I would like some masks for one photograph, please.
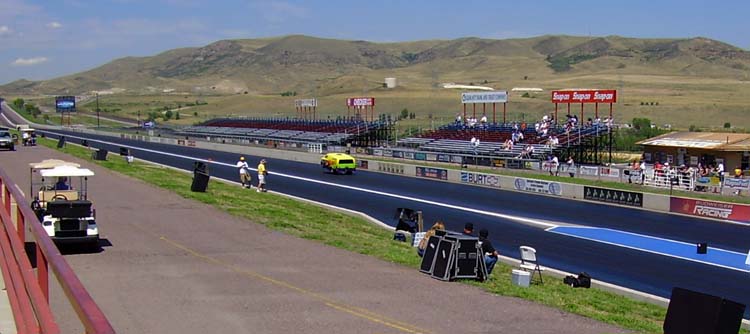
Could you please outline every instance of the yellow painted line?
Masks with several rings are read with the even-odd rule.
[[[162,236],[159,239],[195,257],[210,263],[227,268],[235,272],[239,273],[279,286],[304,294],[320,301],[325,305],[339,311],[379,324],[395,329],[402,332],[414,334],[426,334],[431,333],[429,330],[423,329],[385,316],[365,309],[346,304],[336,301],[329,297],[294,285],[290,283],[260,274],[256,272],[232,265],[213,257],[202,254],[166,237]]]

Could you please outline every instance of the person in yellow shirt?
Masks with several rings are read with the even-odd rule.
[[[267,160],[263,159],[262,159],[259,164],[257,168],[259,183],[258,182],[257,192],[267,192],[266,185],[265,177],[268,173],[265,165]]]

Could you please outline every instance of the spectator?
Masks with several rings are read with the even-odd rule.
[[[259,183],[258,182],[257,192],[265,192],[267,191],[266,186],[266,182],[265,177],[266,177],[268,173],[266,167],[266,160],[262,159],[259,164],[257,168]]]
[[[440,221],[437,221],[425,234],[423,238],[420,242],[417,248],[418,256],[423,257],[430,237],[435,235],[437,230],[445,231],[445,227],[444,223]]]
[[[251,178],[249,172],[249,167],[243,156],[241,156],[236,164],[237,169],[238,167],[241,184],[243,188],[251,188]]]
[[[574,177],[575,173],[575,167],[574,160],[572,156],[569,156],[567,162],[567,166],[569,175],[571,178]]]
[[[462,122],[462,116],[459,114],[457,114],[456,117],[456,122],[457,124],[461,124]]]
[[[558,176],[559,172],[559,159],[554,153],[551,155],[549,168],[550,168],[549,172],[551,176]]]
[[[725,169],[723,162],[719,162],[718,166],[717,167],[717,173],[719,177],[721,183],[723,183],[724,179],[724,175]]]
[[[71,189],[69,185],[67,183],[67,177],[59,177],[54,187],[54,190],[69,190]]]
[[[473,223],[469,223],[471,222],[465,224],[462,234],[469,236],[473,236],[473,232],[474,228]]]
[[[499,255],[497,251],[493,246],[491,242],[488,238],[488,231],[485,229],[481,229],[479,233],[479,240],[481,244],[482,251],[484,255],[484,259],[487,270],[487,275],[489,276],[498,260]]]
[[[485,115],[483,115],[480,120],[480,122],[483,126],[484,125],[488,122],[487,116]]]
[[[513,141],[511,139],[507,139],[504,144],[503,147],[504,150],[512,150],[514,145],[513,146]]]

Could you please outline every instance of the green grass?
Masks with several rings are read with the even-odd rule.
[[[67,145],[60,151],[171,191],[185,198],[202,202],[251,221],[285,233],[354,252],[367,255],[413,268],[416,275],[420,260],[411,246],[392,240],[392,232],[378,227],[359,218],[273,194],[250,192],[237,186],[218,182],[211,182],[206,193],[189,192],[191,177],[169,169],[139,162],[128,164],[117,156],[110,155],[108,161],[92,161],[89,150],[78,146]],[[544,285],[535,285],[531,288],[522,288],[511,285],[509,277],[512,267],[504,264],[498,264],[489,282],[461,281],[467,284],[473,285],[495,294],[522,298],[642,333],[660,333],[666,309],[662,307],[642,302],[634,301],[619,295],[596,289],[574,289],[562,284],[560,279],[546,275]],[[56,141],[41,138],[40,144],[54,149]],[[261,201],[253,199],[269,197],[273,199]]]
[[[29,113],[23,110],[19,111],[15,106],[8,102],[8,106],[14,110],[22,117],[30,123],[46,124],[45,115],[52,125],[60,125],[62,115],[55,113],[43,113],[35,118]],[[94,117],[79,115],[74,114],[70,116],[70,122],[67,113],[64,117],[63,124],[68,125],[68,121],[72,125],[80,125],[88,127],[97,127],[97,119]],[[113,128],[122,128],[123,124],[106,120],[100,118],[99,123],[100,127]]]

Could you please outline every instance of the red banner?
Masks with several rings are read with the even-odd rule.
[[[617,90],[567,90],[565,91],[552,91],[552,102],[555,103],[616,103],[617,94]]]
[[[357,98],[348,98],[347,101],[347,106],[352,107],[374,106],[375,104],[375,98],[371,97],[359,97]]]
[[[750,206],[741,204],[738,204],[699,200],[671,197],[670,202],[670,211],[673,212],[697,216],[724,219],[743,222],[750,222]]]

